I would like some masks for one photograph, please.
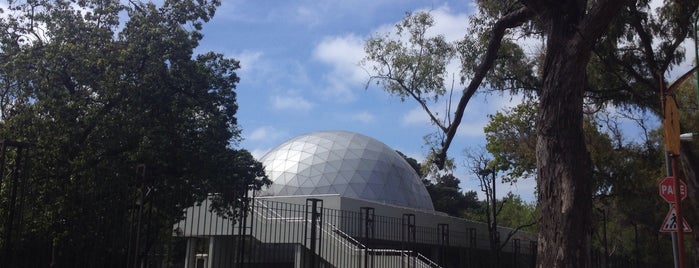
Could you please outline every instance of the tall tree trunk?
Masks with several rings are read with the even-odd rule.
[[[682,169],[685,175],[684,180],[687,185],[688,198],[682,203],[682,214],[691,226],[693,230],[699,229],[698,225],[691,223],[695,222],[683,215],[699,215],[699,179],[698,175],[699,169],[699,159],[695,153],[693,144],[697,141],[681,141],[681,152],[680,156]],[[691,243],[692,251],[691,267],[699,267],[699,236],[693,235],[694,243]]]
[[[586,82],[585,69],[590,57],[590,45],[586,44],[578,31],[578,27],[585,10],[575,6],[576,1],[568,1],[548,11],[558,13],[549,17],[546,59],[543,71],[544,81],[539,94],[540,101],[537,122],[537,181],[541,214],[539,225],[537,267],[590,267],[590,253],[592,204],[591,165],[583,134],[583,93]]]

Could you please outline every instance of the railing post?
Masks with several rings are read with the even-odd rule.
[[[537,250],[538,245],[537,241],[530,241],[530,247],[531,263],[531,267],[535,267],[536,265],[536,261],[538,249]]]
[[[364,262],[365,268],[374,267],[374,257],[371,253],[371,262],[369,262],[369,257],[370,239],[375,238],[374,231],[375,211],[373,207],[360,207],[360,219],[361,225],[363,230],[362,231],[364,240],[365,250],[364,249],[365,255]]]
[[[442,266],[446,266],[445,263],[446,258],[445,255],[446,247],[449,243],[449,225],[444,223],[439,223],[438,226],[439,236],[440,248],[440,252],[439,265]]]
[[[24,187],[28,178],[24,175],[26,167],[23,160],[22,155],[23,149],[29,147],[31,144],[3,139],[0,142],[2,145],[0,160],[0,184],[2,184],[2,179],[4,178],[6,165],[6,154],[8,147],[13,147],[16,149],[16,153],[14,157],[14,164],[11,173],[10,172],[12,181],[5,184],[7,185],[11,185],[9,203],[6,209],[6,219],[4,227],[4,257],[1,264],[2,267],[11,267],[14,253],[13,242],[13,230],[15,223],[16,212],[20,222],[21,222],[22,214],[21,208],[23,205]],[[17,189],[21,179],[22,181],[22,189],[20,189],[20,201],[19,209],[16,209]]]
[[[401,239],[402,243],[406,243],[410,244],[416,242],[415,214],[407,213],[402,214],[401,227]],[[416,257],[412,257],[414,268],[416,264]],[[411,254],[414,254],[413,250],[415,249],[411,248]],[[404,266],[405,262],[401,262],[402,266]],[[406,249],[404,245],[403,250]]]
[[[238,265],[236,267],[244,267],[245,249],[245,243],[247,232],[247,220],[250,203],[250,199],[248,197],[248,190],[244,194],[240,212],[239,212],[237,225],[238,223],[238,249],[236,261]],[[252,232],[249,233],[252,235]]]
[[[516,268],[519,267],[519,263],[518,260],[520,252],[520,239],[513,239],[513,262],[514,262],[512,267]]]
[[[306,200],[305,228],[306,232],[308,231],[307,225],[309,221],[308,217],[309,213],[308,209],[311,208],[310,215],[310,221],[311,225],[310,232],[310,237],[309,239],[307,234],[304,243],[310,239],[309,251],[311,252],[310,257],[310,261],[311,265],[309,267],[313,268],[318,267],[318,262],[316,249],[321,247],[321,243],[320,238],[318,235],[318,229],[321,228],[320,231],[322,231],[322,216],[323,200],[321,199],[310,198]]]

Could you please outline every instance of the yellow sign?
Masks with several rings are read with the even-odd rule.
[[[671,95],[666,95],[665,103],[664,108],[664,118],[663,122],[665,138],[666,151],[674,155],[680,155],[680,137],[679,114],[678,109],[674,97]]]

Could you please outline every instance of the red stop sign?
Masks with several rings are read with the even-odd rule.
[[[671,203],[676,203],[675,179],[675,177],[667,177],[659,183],[659,194],[666,202]],[[684,200],[687,196],[687,187],[685,183],[681,180],[679,180],[679,184],[681,200]]]

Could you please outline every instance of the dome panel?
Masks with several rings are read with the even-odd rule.
[[[269,177],[273,181],[273,185],[263,191],[262,195],[269,196],[320,194],[339,194],[343,196],[413,208],[433,210],[433,205],[423,183],[409,164],[391,148],[376,140],[360,134],[342,131],[322,131],[299,136],[287,141],[268,152],[261,160]]]

